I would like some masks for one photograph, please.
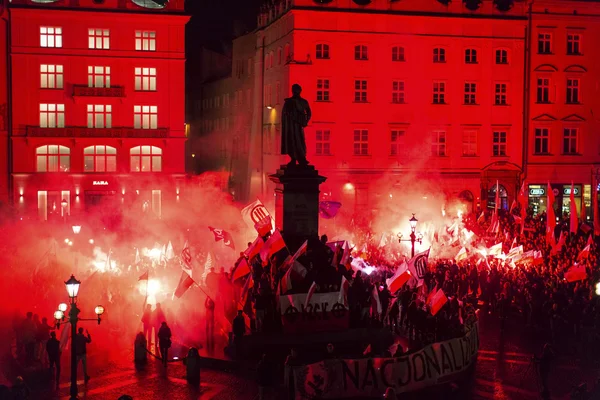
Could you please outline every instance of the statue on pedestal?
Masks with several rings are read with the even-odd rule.
[[[304,130],[311,118],[311,111],[308,101],[300,96],[302,89],[300,85],[294,84],[292,87],[292,97],[286,98],[283,106],[281,119],[282,129],[281,154],[286,154],[290,156],[291,160],[287,166],[292,166],[298,164],[302,166],[309,165],[306,156],[306,144]]]

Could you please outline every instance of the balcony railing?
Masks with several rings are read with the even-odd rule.
[[[125,89],[123,86],[103,87],[89,87],[86,85],[73,85],[73,96],[77,96],[110,97],[125,97]]]
[[[31,137],[65,137],[69,138],[73,137],[82,138],[88,137],[99,138],[168,138],[169,128],[145,129],[120,127],[112,128],[98,128],[76,127],[52,128],[42,128],[34,126],[26,126],[26,136]]]

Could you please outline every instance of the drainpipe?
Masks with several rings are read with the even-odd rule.
[[[262,37],[260,39],[258,54],[259,58],[257,63],[259,67],[258,70],[260,74],[260,84],[259,88],[260,94],[259,104],[260,138],[260,161],[261,183],[261,194],[264,198],[265,190],[265,176],[264,171],[265,167],[264,146],[264,111],[266,104],[264,104],[265,94],[264,90],[265,72],[264,64],[265,54],[265,38],[264,33],[261,33]]]
[[[529,134],[530,97],[530,88],[531,80],[530,76],[531,66],[531,60],[532,56],[531,52],[532,38],[532,12],[533,0],[528,3],[528,16],[527,25],[525,29],[525,44],[524,48],[525,52],[524,78],[523,109],[523,140],[522,163],[522,167],[523,171],[522,176],[522,182],[526,181],[527,173]]]

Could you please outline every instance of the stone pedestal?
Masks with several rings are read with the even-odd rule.
[[[281,231],[284,239],[290,251],[295,252],[310,235],[318,234],[319,206],[319,185],[327,179],[319,175],[313,166],[288,166],[284,165],[279,168],[276,174],[270,175],[270,180],[276,183],[275,195],[276,199],[275,206],[275,219],[277,228]]]

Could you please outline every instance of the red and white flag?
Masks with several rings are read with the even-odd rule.
[[[502,253],[502,242],[499,242],[488,249],[487,254],[487,255],[492,256],[500,256]]]
[[[431,303],[434,296],[437,292],[437,283],[434,288],[430,291],[426,299],[425,304],[431,307]]]
[[[313,282],[308,291],[307,294],[305,302],[305,307],[309,304],[312,297],[312,296],[316,290],[317,287],[316,282],[313,281]]]
[[[590,250],[590,244],[587,244],[584,248],[579,254],[577,259],[580,261],[587,258],[589,256]]]
[[[231,282],[233,282],[251,273],[250,267],[246,258],[244,257],[240,257],[237,262],[231,274]]]
[[[525,221],[527,213],[528,201],[528,195],[526,191],[526,188],[525,181],[523,181],[518,197],[520,205],[521,222],[521,235],[524,231]]]
[[[191,272],[192,268],[192,264],[193,260],[189,246],[187,241],[186,241],[183,248],[180,256],[181,260],[181,264],[183,269],[188,271]]]
[[[408,266],[406,262],[403,262],[397,269],[393,276],[387,279],[386,282],[389,290],[392,294],[395,293],[402,288],[403,285],[409,280],[411,276],[408,270]]]
[[[569,282],[574,282],[587,279],[587,273],[584,265],[573,265],[572,267],[568,269],[564,276],[566,281]]]
[[[371,296],[372,302],[372,309],[375,314],[380,315],[381,315],[382,311],[382,307],[379,296],[379,293],[376,285],[374,285],[372,291],[372,298]]]
[[[517,203],[516,199],[513,199],[513,201],[511,205],[510,210],[509,210],[512,215],[512,211],[517,208]]]
[[[215,228],[209,226],[208,229],[213,233],[215,241],[217,242],[222,241],[225,246],[229,247],[235,251],[235,247],[233,239],[230,233],[227,232],[221,229]]]
[[[248,276],[244,285],[241,291],[240,298],[240,303],[243,307],[245,306],[250,289],[254,287],[254,281],[252,275],[248,275]]]
[[[418,287],[423,286],[424,278],[429,269],[428,264],[428,260],[430,249],[427,250],[416,255],[412,259],[408,261],[408,269],[410,272],[412,278],[409,283],[413,287]]]
[[[480,224],[484,222],[485,220],[485,213],[483,210],[477,220],[477,223]]]
[[[462,247],[459,251],[455,257],[455,261],[458,262],[467,258],[467,251],[465,247]]]
[[[439,289],[432,298],[431,301],[431,306],[430,311],[433,316],[435,316],[441,309],[446,303],[448,300],[442,289]]]
[[[570,232],[576,234],[578,230],[579,220],[578,218],[576,205],[575,201],[574,186],[572,181],[570,189]]]
[[[547,217],[546,236],[546,240],[547,244],[554,246],[555,244],[555,239],[554,232],[556,225],[556,219],[554,209],[555,195],[554,197],[553,189],[548,181],[547,188]]]
[[[556,243],[555,247],[554,245],[551,251],[551,254],[555,254],[561,251],[563,247],[566,243],[566,239],[567,235],[565,231],[562,231],[559,238],[558,243]]]
[[[191,277],[186,271],[182,271],[182,276],[181,274],[180,280],[174,294],[175,297],[179,298],[194,284],[194,280]]]
[[[259,236],[263,237],[270,233],[272,231],[273,227],[273,222],[271,216],[267,216],[256,223],[254,226],[259,235]]]
[[[516,247],[517,247],[517,238],[515,237],[512,242],[510,250],[511,250]]]
[[[255,257],[254,256],[258,255],[260,251],[264,245],[264,241],[261,237],[257,237],[253,243],[244,251],[244,254],[248,260],[253,260],[251,259]]]
[[[348,295],[350,284],[350,282],[344,277],[346,276],[342,276],[339,295],[338,300],[338,302],[344,304],[347,308],[348,304]]]
[[[271,257],[276,253],[286,247],[284,240],[279,230],[275,229],[273,233],[267,240],[260,250],[259,253],[262,260],[263,265],[267,265]]]
[[[252,228],[256,228],[257,223],[258,223],[267,217],[271,217],[271,215],[268,211],[264,204],[258,199],[242,209],[241,212],[243,218],[247,225]],[[270,222],[273,224],[272,217]],[[272,225],[272,230],[274,227]]]
[[[293,259],[294,261],[298,259],[301,256],[306,253],[308,241],[306,240],[300,247],[296,252],[293,257]]]

